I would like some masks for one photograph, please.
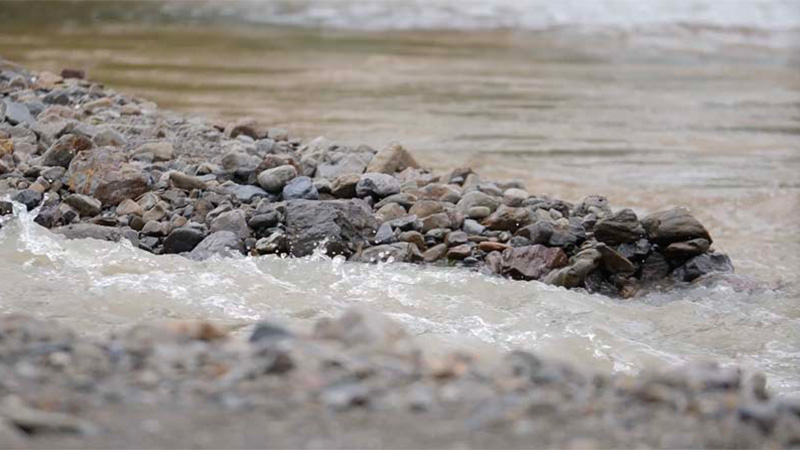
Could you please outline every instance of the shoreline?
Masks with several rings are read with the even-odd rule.
[[[35,222],[69,238],[128,239],[137,247],[156,254],[181,254],[200,260],[214,254],[282,255],[307,256],[319,247],[328,255],[363,262],[393,261],[458,266],[487,273],[631,299],[652,287],[667,288],[734,270],[729,257],[713,250],[710,232],[684,208],[662,211],[640,218],[630,209],[612,210],[604,196],[592,194],[576,204],[529,193],[519,181],[487,181],[467,167],[436,175],[418,165],[411,152],[396,143],[377,151],[366,145],[347,147],[320,137],[307,142],[292,138],[287,130],[266,128],[248,117],[229,123],[212,123],[160,110],[152,102],[123,95],[83,79],[82,71],[66,70],[61,76],[46,72],[36,75],[7,63],[1,77],[5,121],[0,136],[4,151],[0,173],[0,190],[30,210],[40,208]]]

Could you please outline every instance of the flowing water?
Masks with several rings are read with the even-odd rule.
[[[460,270],[400,265],[367,266],[319,256],[297,260],[270,257],[198,262],[174,256],[154,256],[128,246],[92,241],[66,241],[33,224],[31,215],[20,212],[0,232],[0,312],[21,311],[61,320],[87,333],[98,333],[139,321],[167,318],[203,318],[243,325],[267,316],[299,326],[352,305],[366,305],[390,314],[433,346],[529,349],[600,371],[629,371],[701,359],[740,364],[767,372],[770,388],[783,395],[800,394],[800,57],[800,9],[794,1],[712,2],[638,2],[607,0],[587,9],[584,2],[407,2],[153,3],[0,3],[0,55],[34,69],[57,71],[66,66],[86,67],[90,77],[124,92],[146,96],[164,108],[221,119],[249,116],[307,139],[322,135],[340,143],[379,146],[398,139],[424,164],[438,170],[467,164],[489,178],[523,180],[531,191],[578,202],[586,194],[605,193],[614,205],[645,213],[674,205],[687,205],[710,230],[718,250],[731,254],[739,278],[713,286],[702,286],[625,301],[542,285],[488,277]]]

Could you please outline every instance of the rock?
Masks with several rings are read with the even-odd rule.
[[[48,432],[63,433],[94,434],[98,433],[98,428],[90,422],[68,414],[58,412],[46,411],[29,407],[16,397],[11,396],[6,398],[0,406],[0,416],[14,425],[32,435]]]
[[[207,190],[207,183],[200,178],[176,171],[172,171],[169,175],[169,180],[172,186],[179,189],[190,191],[196,189],[203,190]]]
[[[640,278],[644,281],[652,281],[659,280],[667,276],[670,271],[670,267],[665,258],[661,253],[654,252],[647,256],[642,265],[642,269]]]
[[[288,254],[291,248],[291,244],[285,233],[281,231],[277,231],[272,233],[267,237],[258,240],[255,245],[255,251],[257,255],[278,254],[285,255],[283,254]]]
[[[169,205],[163,201],[159,201],[159,202],[142,214],[142,219],[146,222],[154,221],[158,222],[165,218],[169,211]]]
[[[355,261],[372,263],[383,262],[414,262],[423,260],[422,255],[416,245],[411,244],[407,242],[395,242],[395,243],[383,245],[378,245],[365,249],[358,255],[354,259]]]
[[[565,266],[567,263],[567,255],[559,248],[549,248],[542,245],[533,245],[525,247],[508,248],[502,252],[503,273],[517,279],[538,280],[552,270]]]
[[[61,137],[52,145],[48,149],[42,156],[41,160],[41,164],[45,166],[58,166],[66,168],[69,167],[70,163],[77,153],[91,149],[93,144],[87,137],[80,135],[72,134],[68,134]]]
[[[229,192],[235,196],[237,201],[241,203],[251,203],[256,200],[264,198],[271,198],[273,196],[258,186],[248,185],[244,185],[233,183],[222,186],[225,190]]]
[[[660,245],[665,246],[675,242],[687,241],[698,238],[705,239],[709,244],[713,242],[704,226],[692,216],[689,213],[685,208],[676,208],[665,211],[659,212],[649,215],[641,221],[651,241],[654,241]]]
[[[360,178],[356,186],[356,196],[363,198],[369,196],[380,199],[400,192],[400,184],[395,178],[390,175],[379,173],[364,173]]]
[[[222,168],[227,172],[245,180],[249,178],[250,174],[255,171],[261,161],[257,156],[247,154],[247,153],[236,151],[232,151],[227,153],[222,157],[221,162]]]
[[[614,214],[610,214],[605,218],[598,221],[594,227],[594,236],[598,241],[613,245],[635,242],[644,236],[645,232],[636,215],[631,209],[624,209]]]
[[[614,274],[621,273],[619,274],[632,275],[636,269],[632,262],[607,245],[601,243],[594,246],[601,253],[601,265],[603,269],[610,273]]]
[[[366,169],[366,172],[390,174],[403,171],[408,168],[419,168],[418,164],[407,150],[397,143],[393,143],[376,154],[372,159]]]
[[[141,231],[141,235],[157,237],[165,236],[167,233],[166,224],[159,222],[155,220],[147,221]]]
[[[221,231],[228,231],[233,233],[240,239],[246,239],[250,234],[244,211],[237,209],[231,211],[225,212],[218,215],[211,221],[210,228],[210,233],[215,233]]]
[[[411,214],[417,215],[418,218],[422,219],[429,216],[433,214],[444,212],[444,208],[441,202],[432,200],[420,200],[412,205],[409,211],[410,215]]]
[[[597,249],[589,248],[580,251],[569,260],[569,265],[551,272],[544,278],[544,282],[550,284],[570,288],[579,287],[590,273],[598,267],[602,257],[601,253]]]
[[[472,235],[482,235],[487,228],[480,224],[476,221],[471,219],[465,219],[462,228],[467,234]]]
[[[535,219],[529,210],[525,208],[517,208],[501,205],[493,213],[482,222],[483,225],[492,230],[510,231],[513,232],[529,224]]]
[[[92,217],[101,213],[102,205],[100,201],[89,196],[81,194],[73,194],[68,196],[64,200],[64,202],[75,209],[82,217]]]
[[[282,191],[282,196],[284,200],[302,199],[313,200],[319,200],[319,194],[313,183],[311,177],[301,176],[293,179],[285,185]]]
[[[438,183],[430,183],[415,191],[418,195],[419,199],[426,199],[454,203],[458,203],[461,199],[461,190],[455,186]]]
[[[12,198],[12,200],[21,203],[26,207],[27,211],[30,211],[36,208],[42,201],[43,197],[42,193],[31,189],[23,189],[16,193]]]
[[[338,198],[351,198],[356,197],[356,187],[360,179],[360,175],[352,174],[348,175],[343,175],[338,177],[333,180],[331,188],[331,193]]]
[[[316,165],[315,178],[327,178],[331,179],[355,175],[359,176],[364,173],[372,156],[368,153],[327,152],[323,154],[323,159]]]
[[[583,217],[589,214],[593,214],[597,217],[601,218],[612,213],[608,201],[606,197],[598,195],[591,195],[586,197],[578,204],[574,210],[574,216]]]
[[[422,219],[422,232],[426,233],[431,230],[439,228],[450,228],[452,224],[450,217],[445,212],[430,215]]]
[[[406,209],[396,203],[388,203],[376,211],[375,216],[379,222],[383,223],[404,217],[408,215]]]
[[[165,141],[159,141],[155,142],[146,143],[138,147],[132,152],[132,156],[136,156],[146,154],[152,154],[152,160],[157,162],[174,160],[174,149],[172,143]]]
[[[294,335],[286,329],[273,323],[262,321],[257,323],[248,340],[251,343],[257,343],[274,342],[286,339],[290,339],[294,337]]]
[[[438,244],[431,247],[423,253],[423,260],[428,263],[436,261],[440,259],[445,256],[448,250],[448,246],[445,244]]]
[[[62,68],[60,76],[64,79],[85,79],[86,75],[84,70],[80,69],[70,68]]]
[[[396,241],[396,237],[394,231],[389,223],[383,223],[378,229],[373,239],[374,244],[388,244]]]
[[[500,201],[496,198],[479,191],[472,191],[463,195],[457,204],[458,209],[463,212],[467,212],[474,207],[481,206],[489,208],[492,213],[498,208]]]
[[[123,200],[140,196],[150,189],[150,182],[149,177],[136,168],[126,164],[122,155],[114,149],[107,147],[102,147],[87,151],[80,152],[71,162],[66,175],[69,188],[73,192],[89,195],[101,201],[104,206],[116,206]]]
[[[297,176],[297,170],[291,165],[287,164],[263,171],[258,174],[258,182],[267,192],[277,193],[281,192],[288,182]]]
[[[471,256],[472,252],[472,247],[467,244],[463,244],[453,247],[449,248],[447,252],[447,258],[455,260],[462,260],[466,258]]]
[[[126,199],[119,204],[116,209],[116,214],[119,216],[133,214],[131,215],[142,216],[143,214],[143,209],[138,203],[131,199]]]
[[[163,245],[163,254],[175,254],[189,252],[199,245],[204,239],[204,233],[196,228],[188,227],[181,227],[173,230],[165,239]]]
[[[710,244],[708,240],[702,238],[698,238],[683,242],[674,242],[668,245],[664,250],[665,256],[670,259],[684,259],[702,254],[709,250]]]
[[[492,212],[490,208],[483,206],[476,206],[468,209],[466,215],[471,219],[482,219],[488,217]]]
[[[503,204],[513,207],[518,207],[522,206],[523,202],[529,197],[529,193],[524,190],[515,188],[506,189],[503,193]]]
[[[467,243],[468,239],[467,233],[460,231],[455,231],[447,234],[445,238],[445,243],[449,246],[454,246],[461,245]]]
[[[315,324],[313,337],[317,339],[337,340],[349,348],[369,349],[387,354],[417,358],[420,351],[402,326],[381,314],[359,309],[348,309],[337,319],[322,319]]]
[[[623,256],[630,260],[639,261],[644,260],[650,252],[652,246],[646,238],[642,238],[632,243],[621,244],[617,247],[617,251]]]
[[[64,236],[68,239],[93,239],[105,241],[119,242],[123,238],[123,234],[122,230],[118,228],[86,223],[75,224],[60,227],[50,230],[54,233],[60,234]]]
[[[413,244],[417,246],[420,251],[425,250],[426,246],[424,236],[420,233],[416,231],[406,231],[399,234],[398,239],[403,242],[408,242]]]
[[[0,216],[3,216],[8,215],[13,213],[13,205],[11,202],[0,200]]]
[[[673,275],[674,278],[681,281],[690,282],[704,275],[712,273],[730,273],[735,270],[730,259],[727,255],[719,253],[706,253],[692,258],[681,266],[674,270]]]
[[[496,252],[502,252],[511,247],[507,244],[501,243],[499,242],[485,241],[479,243],[478,246],[479,250],[487,253]]]
[[[576,246],[586,238],[585,233],[581,227],[570,225],[558,225],[546,220],[540,220],[537,222],[517,230],[514,236],[526,238],[533,244],[541,244],[554,247],[563,247]]]
[[[51,183],[62,178],[66,173],[66,168],[59,166],[55,166],[51,167],[43,168],[40,174],[43,178]]]
[[[35,120],[30,111],[24,104],[11,101],[7,99],[3,99],[3,103],[5,106],[5,120],[9,122],[12,125],[25,124],[30,126],[34,124]]]
[[[285,203],[286,211],[286,224],[287,234],[292,244],[291,252],[295,256],[306,256],[311,254],[318,245],[325,241],[325,249],[330,256],[341,255],[349,256],[355,251],[358,245],[364,244],[373,237],[378,225],[368,205],[360,199],[336,200],[323,202],[307,200],[290,200]]]
[[[217,231],[204,238],[189,254],[189,258],[197,260],[202,260],[207,259],[215,255],[224,256],[244,255],[244,246],[241,239],[235,233],[228,231]]]
[[[92,141],[95,146],[100,147],[110,146],[115,147],[125,147],[127,144],[127,139],[119,132],[111,128],[105,127],[99,131],[92,137]]]
[[[419,199],[414,195],[406,193],[397,193],[399,194],[394,194],[387,197],[378,202],[375,206],[376,208],[380,208],[387,204],[392,203],[396,203],[400,205],[405,208],[411,208]]]
[[[257,139],[266,138],[268,131],[263,127],[259,126],[256,120],[252,118],[241,118],[228,125],[224,131],[225,135],[231,138],[235,138],[241,135],[247,136],[253,139]]]

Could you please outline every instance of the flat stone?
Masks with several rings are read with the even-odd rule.
[[[289,181],[284,187],[282,191],[282,196],[284,200],[302,199],[313,200],[319,199],[319,193],[314,185],[312,180],[310,177],[300,176]]]
[[[203,260],[215,255],[224,256],[235,256],[244,254],[244,246],[242,241],[235,233],[228,231],[218,231],[211,234],[205,238],[189,253],[189,258],[197,260]]]
[[[132,153],[133,156],[145,154],[153,154],[153,161],[160,162],[174,160],[174,149],[172,143],[165,141],[159,141],[157,142],[152,142],[146,143],[136,148]]]
[[[366,169],[366,172],[392,174],[403,171],[408,168],[419,168],[418,164],[407,150],[397,143],[393,143],[376,154],[372,159]]]
[[[511,247],[503,251],[503,273],[517,279],[538,280],[552,270],[565,266],[567,263],[567,255],[559,248],[549,248],[542,245],[531,245],[533,246],[519,247],[515,248]]]
[[[441,202],[432,200],[420,200],[412,205],[409,211],[410,214],[414,214],[418,216],[418,218],[422,219],[429,216],[433,214],[444,212],[444,208]]]
[[[9,122],[12,125],[24,124],[31,125],[35,123],[35,119],[31,114],[29,109],[24,104],[12,101],[7,99],[3,99],[3,103],[5,106],[5,120]]]
[[[448,246],[445,244],[438,244],[431,247],[423,253],[423,260],[430,263],[438,260],[444,257],[448,250]]]
[[[264,198],[274,198],[271,194],[257,186],[251,185],[245,185],[233,183],[222,186],[225,190],[233,194],[240,203],[251,203],[256,200]]]
[[[297,176],[297,170],[291,165],[283,165],[270,169],[264,170],[258,174],[258,182],[267,192],[280,193],[289,181]]]
[[[169,179],[172,186],[179,189],[190,191],[196,189],[203,190],[207,189],[207,183],[200,178],[176,171],[174,171],[169,173]]]
[[[599,266],[602,256],[599,250],[592,248],[582,250],[570,259],[568,266],[552,271],[543,279],[545,283],[568,288],[573,288],[581,286],[588,275]]]
[[[696,219],[684,208],[675,208],[670,210],[658,212],[650,215],[642,219],[642,223],[651,241],[654,241],[661,245],[665,246],[675,242],[687,241],[698,238],[704,239],[710,243],[713,242],[708,232],[700,222]]]
[[[67,196],[64,200],[64,202],[75,209],[82,217],[92,217],[100,214],[102,207],[102,203],[98,200],[86,195],[80,194],[74,194]]]
[[[670,259],[683,259],[702,254],[709,250],[710,244],[708,240],[701,238],[698,238],[683,242],[674,242],[668,245],[664,251],[665,256]]]
[[[730,259],[727,255],[720,253],[706,253],[692,258],[681,266],[674,270],[673,277],[678,280],[686,282],[690,282],[704,275],[715,273],[730,273],[734,272],[734,268]]]
[[[163,245],[163,254],[177,254],[192,251],[205,237],[204,233],[200,230],[190,227],[181,227],[173,230],[165,239]]]
[[[89,195],[101,201],[104,206],[115,206],[126,199],[135,198],[150,190],[150,178],[140,170],[125,163],[124,158],[117,150],[109,147],[102,147],[78,153],[71,162],[66,175],[68,188],[73,192]]]
[[[41,160],[41,164],[45,166],[58,166],[66,168],[69,167],[70,163],[77,153],[93,148],[93,143],[85,136],[73,134],[68,134],[61,137],[52,145],[48,149],[42,156]]]
[[[467,244],[464,244],[449,248],[447,252],[447,259],[461,260],[471,256],[472,251],[472,247]]]
[[[240,239],[246,239],[250,234],[244,211],[237,209],[231,211],[225,212],[218,215],[211,221],[210,228],[211,233],[215,233],[221,231],[228,231],[233,233]]]
[[[400,192],[400,183],[393,176],[381,173],[364,173],[360,178],[356,186],[356,195],[362,198],[370,196],[374,198],[383,198]]]

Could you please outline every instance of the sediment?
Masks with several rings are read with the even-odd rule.
[[[685,209],[679,208],[639,217],[631,209],[612,210],[605,197],[593,194],[576,203],[530,194],[519,181],[491,181],[464,167],[438,175],[418,166],[411,152],[396,142],[378,151],[366,145],[345,146],[320,137],[307,142],[292,137],[287,130],[271,128],[247,118],[224,124],[159,110],[153,102],[125,95],[85,79],[83,71],[67,69],[60,75],[33,72],[0,61],[0,194],[37,212],[35,222],[69,238],[126,239],[143,250],[158,254],[179,254],[200,260],[214,255],[275,254],[302,257],[320,249],[330,256],[371,263],[387,261],[459,266],[487,273],[629,298],[655,284],[690,283],[709,274],[734,270],[729,257],[713,250],[710,232]],[[9,203],[3,203],[0,212],[12,209]]]

